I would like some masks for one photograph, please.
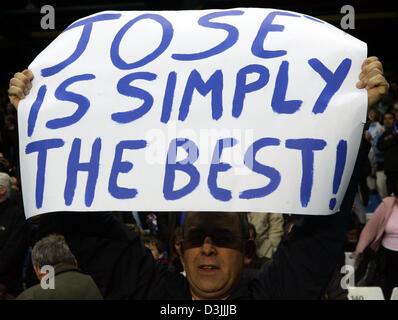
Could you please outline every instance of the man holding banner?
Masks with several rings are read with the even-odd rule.
[[[366,111],[365,87],[367,94],[367,106],[373,105],[388,89],[381,63],[376,57],[365,58],[364,45],[312,17],[281,11],[266,11],[266,18],[261,10],[244,9],[208,13],[199,18],[198,23],[202,27],[227,31],[227,39],[211,49],[195,54],[187,53],[174,36],[173,30],[185,30],[177,16],[184,13],[143,14],[131,20],[129,15],[102,14],[79,21],[68,28],[62,36],[73,43],[76,28],[83,27],[85,46],[79,48],[63,62],[47,68],[49,56],[53,62],[56,44],[38,57],[28,70],[16,74],[10,82],[9,99],[17,108],[20,101],[33,90],[19,110],[21,162],[25,210],[28,218],[36,214],[61,211],[81,211],[77,213],[50,213],[40,218],[52,230],[63,234],[82,269],[93,277],[106,299],[320,299],[343,250],[348,215],[351,210],[356,184],[355,161]],[[82,212],[117,210],[189,211],[185,221],[181,255],[187,277],[168,272],[166,266],[155,263],[151,253],[141,245],[138,235],[124,227],[108,214]],[[306,215],[281,244],[266,268],[253,280],[242,277],[243,263],[256,250],[248,237],[247,216],[242,211],[286,212]],[[240,142],[237,136],[218,132],[210,167],[206,161],[194,162],[206,151],[197,136],[188,134],[221,127],[232,130],[236,125],[253,132],[253,140],[240,159],[243,166],[233,175],[228,171],[232,165],[219,159]],[[177,133],[168,135],[169,151],[160,153],[166,161],[159,164],[142,157],[134,157],[135,176],[140,183],[139,188],[126,188],[132,184],[126,173],[134,172],[132,162],[122,160],[123,152],[131,158],[139,148],[159,152],[150,138],[138,139],[141,133],[153,128],[158,116],[149,110],[161,110],[159,132],[165,134],[172,127],[173,101],[180,99]],[[123,39],[129,29],[145,20],[157,21],[163,29],[162,39],[158,48],[135,63],[126,63],[127,47],[123,45]],[[90,64],[88,51],[109,53],[100,42],[89,42],[94,21],[95,29],[106,24],[102,33],[111,36],[110,56],[104,56],[104,70]],[[286,46],[286,40],[272,38],[272,33],[286,28],[304,42],[286,50],[264,50],[263,44],[273,41],[276,48]],[[126,103],[125,96],[142,99],[144,104],[133,110],[108,113],[111,106]],[[315,36],[321,41],[332,41],[323,35],[333,33],[334,40],[351,49],[328,53],[330,45],[313,46]],[[203,97],[211,92],[211,122],[208,113],[196,108],[202,106],[194,96],[195,88]],[[65,90],[78,81],[98,82],[99,90],[85,83],[81,88],[87,97]],[[60,105],[66,102],[78,104],[76,112],[66,118]],[[294,83],[297,87],[294,93],[303,93],[303,100],[287,100],[287,90]],[[85,192],[77,176],[79,171],[86,171],[88,175]],[[242,56],[239,48],[247,48],[247,40],[254,39],[250,54]],[[121,95],[116,103],[110,85],[114,80]],[[150,69],[125,75],[120,71],[144,67]],[[240,27],[209,21],[222,18],[233,22]],[[150,83],[144,89],[130,85],[135,80]],[[220,67],[214,72],[203,59],[213,60]],[[315,25],[317,31],[310,37],[299,37]],[[164,79],[164,91],[152,85],[159,78]],[[246,27],[261,19],[258,32]],[[264,176],[270,181],[264,188],[248,189],[254,185],[264,185]],[[237,58],[233,64],[225,54],[233,51]],[[204,34],[201,42],[195,37],[190,37],[205,47],[207,38]],[[233,19],[248,18],[252,12],[252,18],[241,24]],[[301,167],[291,163],[301,154]],[[190,176],[187,184],[176,172]],[[181,161],[180,152],[183,148],[188,157]],[[87,149],[87,140],[93,141],[90,153]],[[288,80],[293,65],[297,73]],[[242,30],[251,36],[238,38]],[[209,44],[214,45],[220,41],[216,36]],[[81,163],[80,153],[90,161]],[[265,66],[258,61],[276,61]],[[161,73],[165,66],[176,69]],[[298,127],[290,124],[303,123],[304,119],[306,126]],[[334,126],[339,126],[338,134],[332,133]],[[74,76],[83,69],[91,72]],[[266,85],[271,79],[276,81],[274,86]],[[163,188],[157,184],[163,175]],[[104,131],[109,134],[105,137],[97,136]],[[253,174],[247,180],[239,176]],[[207,175],[207,185],[200,181]],[[280,18],[284,25],[273,23]],[[185,87],[178,81],[186,78]],[[119,69],[113,73],[107,67]],[[311,45],[312,52],[304,51]]]
[[[192,297],[196,299],[218,299],[235,298],[266,299],[270,298],[289,299],[306,299],[319,298],[328,281],[344,245],[347,218],[341,212],[331,216],[308,216],[304,218],[304,223],[298,227],[282,242],[271,263],[263,273],[250,283],[241,278],[244,258],[253,253],[253,245],[247,240],[247,219],[241,213],[189,213],[184,226],[183,261],[187,276],[187,280],[179,274],[167,274],[166,267],[155,263],[150,252],[142,247],[139,242],[139,236],[128,230],[109,215],[98,213],[70,213],[46,215],[42,220],[50,220],[54,230],[64,233],[82,268],[93,276],[108,299],[188,299]],[[377,58],[371,57],[364,62],[358,87],[367,87],[369,103],[375,103],[389,86],[382,75],[382,67]],[[15,106],[29,91],[33,75],[27,70],[22,73],[17,73],[11,81],[10,98]],[[98,275],[103,271],[101,265],[109,267],[105,277]],[[108,260],[111,251],[113,260]],[[126,280],[129,285],[122,285]]]

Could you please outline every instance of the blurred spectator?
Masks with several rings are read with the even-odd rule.
[[[368,117],[370,121],[370,124],[368,130],[369,133],[371,138],[374,138],[375,136],[383,131],[383,126],[379,123],[380,115],[379,111],[375,108],[370,108],[368,113]]]
[[[11,162],[12,166],[16,166],[18,162],[19,157],[18,156],[18,146],[19,148],[18,140],[18,136],[16,119],[14,115],[10,114],[4,117],[4,127],[5,127],[3,140],[4,148],[4,156]]]
[[[354,200],[356,208],[355,212],[363,225],[366,221],[366,207],[369,202],[369,189],[367,181],[368,176],[371,174],[371,165],[368,157],[371,147],[371,145],[367,138],[369,135],[369,129],[371,122],[367,121],[365,125],[361,140],[355,167],[354,168],[355,180],[358,181],[355,187],[356,191]],[[351,203],[349,210],[351,211]]]
[[[385,297],[390,297],[393,288],[398,286],[398,196],[393,197],[386,197],[378,207],[362,231],[358,243],[354,252],[352,253],[351,258],[357,258],[368,248],[377,254],[362,261],[362,263],[366,263],[366,272],[364,278],[359,281],[357,285],[368,286],[381,286]],[[393,186],[394,194],[398,195],[398,179]]]
[[[375,174],[376,178],[376,185],[377,191],[381,198],[382,199],[388,196],[387,185],[386,180],[387,180],[384,169],[384,156],[383,152],[380,151],[377,146],[379,139],[385,130],[383,125],[383,131],[374,137],[372,145],[374,152],[375,159],[376,165],[376,170]]]
[[[134,223],[127,223],[129,224],[125,224],[128,228],[132,229],[135,233],[140,234],[140,230],[138,226]]]
[[[176,227],[180,225],[181,213],[177,212],[139,212],[134,214],[134,218],[139,221],[141,226],[143,230],[140,232],[142,233],[155,235],[165,246],[165,254],[164,258],[167,259],[169,258],[165,255],[173,249],[169,245],[170,240]]]
[[[249,222],[254,225],[256,233],[256,245],[257,247],[256,252],[258,257],[264,257],[271,258],[273,254],[276,250],[279,244],[284,233],[284,220],[282,214],[274,213],[268,213],[252,212],[248,214]]]
[[[158,219],[157,214],[153,213],[148,213],[146,217],[146,222],[149,228],[151,234],[154,235],[158,235],[159,228],[158,227]]]
[[[397,121],[398,121],[398,100],[397,100],[395,101],[394,101],[392,110],[393,110],[395,117],[396,121]],[[396,126],[397,126],[397,122],[396,122]]]
[[[244,258],[244,263],[243,274],[250,278],[254,278],[257,274],[262,268],[271,258],[266,257],[262,257],[256,254],[256,250],[257,234],[255,226],[249,222],[249,245],[246,249],[248,254]]]
[[[387,181],[387,190],[389,195],[392,193],[394,181],[398,179],[398,131],[397,124],[395,120],[395,115],[391,112],[386,112],[384,115],[384,121],[385,131],[380,137],[377,144],[377,148],[384,153],[384,170],[386,175]]]
[[[0,294],[0,299],[6,295],[16,297],[22,290],[22,271],[28,247],[25,218],[23,211],[18,207],[10,202],[11,188],[10,178],[8,174],[4,173],[0,173],[0,287],[2,287]]]
[[[0,153],[0,172],[9,173],[11,172],[11,165],[9,161],[4,157],[3,153]]]
[[[167,264],[168,263],[167,259],[164,258],[164,245],[161,241],[160,239],[153,235],[148,235],[144,234],[142,235],[141,236],[141,241],[143,245],[144,245],[149,249],[150,249],[155,260],[160,260],[166,263]]]
[[[165,228],[164,223],[159,226],[159,213],[149,212],[141,212],[133,211],[133,216],[135,221],[137,225],[140,229],[140,233],[143,234],[150,234],[158,236],[160,235],[160,230],[164,231]],[[163,236],[163,240],[165,239]],[[168,241],[169,237],[167,237]]]
[[[145,216],[143,220],[142,218],[144,213],[139,213],[136,211],[132,211],[132,213],[135,223],[137,226],[139,230],[139,234],[150,234],[150,232],[151,232],[146,223],[146,218]]]
[[[90,276],[83,273],[77,266],[77,262],[74,256],[71,252],[63,236],[61,235],[52,234],[38,241],[33,248],[32,253],[32,263],[37,277],[41,282],[46,275],[41,270],[43,266],[52,266],[55,274],[53,279],[54,287],[45,289],[39,284],[36,285],[26,290],[17,297],[18,300],[103,300],[101,293],[93,280]]]
[[[380,124],[378,120],[380,116],[379,112],[375,108],[371,108],[368,113],[368,117],[370,121],[369,129],[365,133],[365,137],[370,144],[370,149],[368,154],[371,170],[370,174],[367,178],[367,184],[371,192],[375,193],[377,188],[376,183],[376,179],[377,163],[375,153],[373,146],[373,141],[375,137],[380,134],[384,131],[384,127]]]

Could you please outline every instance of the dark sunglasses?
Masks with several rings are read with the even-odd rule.
[[[182,241],[184,250],[192,248],[201,247],[205,241],[206,237],[210,237],[212,244],[218,247],[234,249],[238,250],[242,250],[244,246],[243,242],[249,238],[235,235],[231,232],[222,230],[218,231],[208,232],[204,232],[200,230],[191,231],[187,232],[187,233]]]

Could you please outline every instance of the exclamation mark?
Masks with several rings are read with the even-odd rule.
[[[341,180],[344,170],[346,160],[347,150],[347,142],[344,140],[340,140],[337,146],[335,172],[333,182],[333,194],[336,195],[338,191],[340,186]],[[336,204],[336,198],[331,198],[329,206],[330,210],[333,210]]]

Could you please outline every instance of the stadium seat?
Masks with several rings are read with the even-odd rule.
[[[398,300],[398,287],[395,287],[392,292],[392,294],[390,300]]]
[[[348,287],[348,299],[351,300],[384,300],[384,296],[382,291],[380,287]]]

